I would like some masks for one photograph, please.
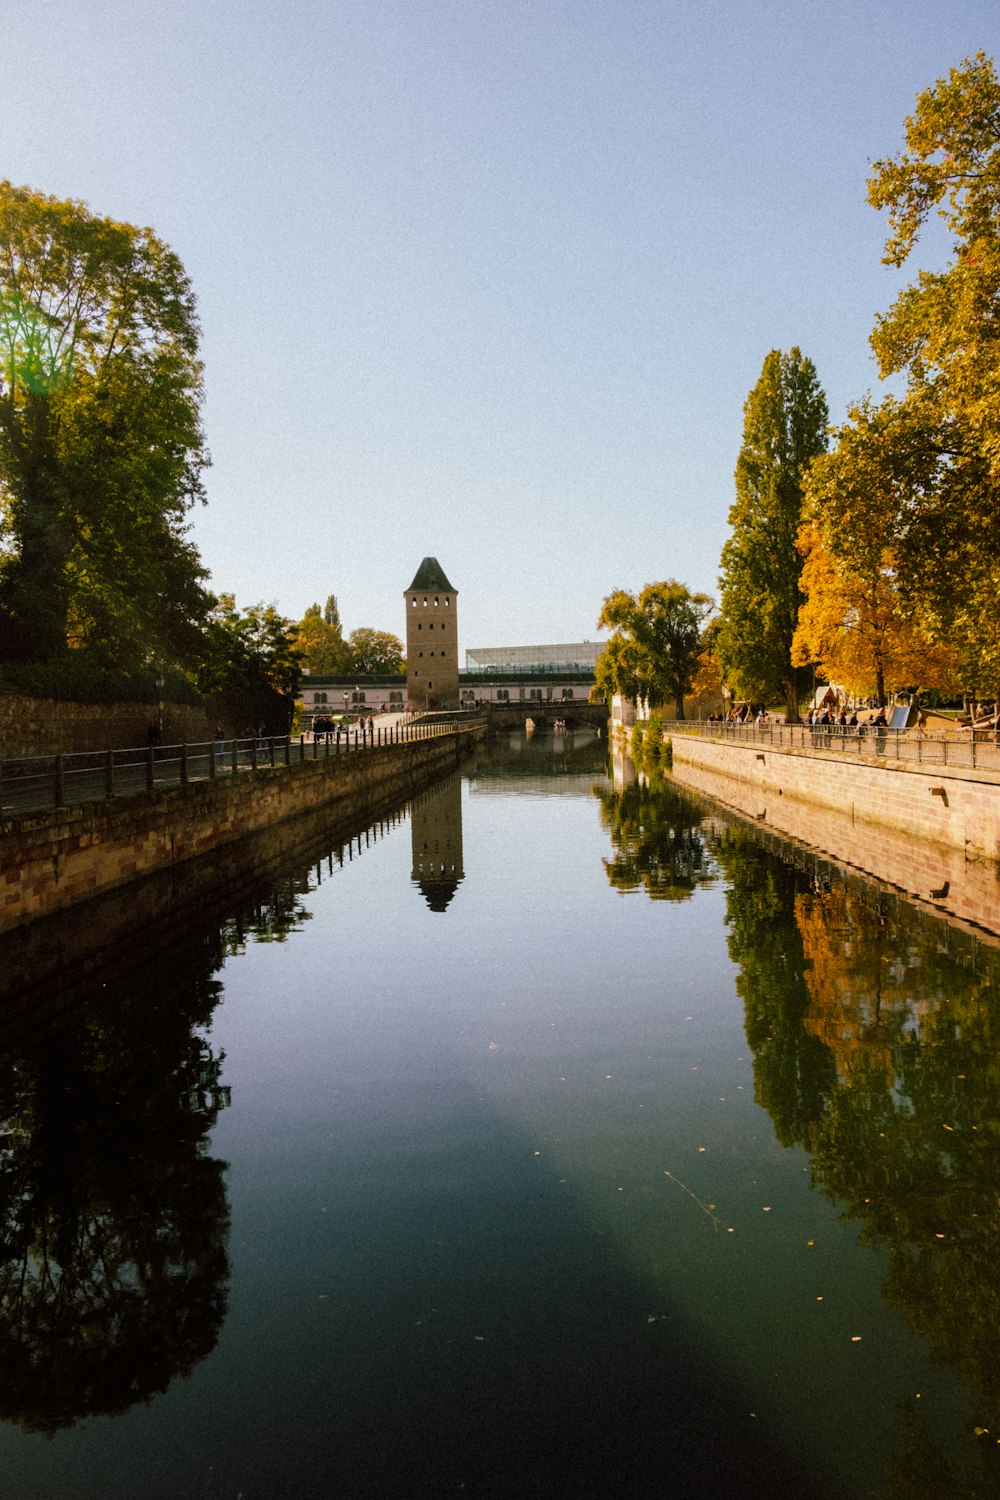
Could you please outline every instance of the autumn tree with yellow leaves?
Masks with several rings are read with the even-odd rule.
[[[905,609],[892,565],[892,554],[887,546],[872,554],[867,566],[851,567],[836,557],[815,523],[807,523],[800,532],[799,544],[805,560],[799,583],[806,597],[793,640],[792,661],[795,666],[814,661],[826,679],[843,684],[851,694],[876,694],[880,706],[885,704],[887,688],[951,688],[958,678],[958,662],[953,648],[930,640]]]
[[[875,163],[868,187],[869,203],[889,214],[884,263],[902,268],[932,218],[942,218],[951,236],[953,255],[941,271],[922,270],[877,322],[871,340],[882,377],[901,376],[907,384],[903,397],[859,404],[837,435],[832,453],[815,465],[804,513],[816,523],[826,557],[808,536],[813,584],[796,639],[799,653],[821,642],[823,662],[871,656],[872,670],[930,685],[936,672],[944,671],[947,653],[926,655],[928,639],[956,650],[963,688],[995,695],[1000,689],[1000,300],[1000,84],[993,61],[980,52],[921,93],[905,127],[905,150]],[[874,518],[886,538],[884,547],[870,548]]]

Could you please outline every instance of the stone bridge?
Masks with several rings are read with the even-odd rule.
[[[562,702],[554,701],[541,703],[528,701],[500,705],[492,704],[485,708],[489,729],[523,728],[526,720],[530,718],[538,729],[551,729],[557,720],[563,723],[567,728],[590,727],[603,729],[608,723],[608,710],[605,703],[591,703],[580,701]]]

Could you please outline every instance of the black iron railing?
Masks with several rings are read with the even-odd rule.
[[[691,721],[664,720],[664,733],[668,735],[690,734],[758,745],[839,753],[847,757],[880,757],[901,761],[1000,771],[1000,745],[995,731],[971,730],[957,731],[954,736],[931,736],[915,728],[903,730],[865,724],[856,727],[793,725],[775,723]]]
[[[2,759],[0,763],[0,816],[9,817],[63,807],[84,805],[167,787],[203,782],[263,768],[289,767],[305,761],[357,754],[379,748],[433,738],[454,737],[482,724],[479,719],[468,719],[460,725],[402,722],[360,730],[357,726],[306,736],[261,736],[172,745],[151,744],[144,747]]]

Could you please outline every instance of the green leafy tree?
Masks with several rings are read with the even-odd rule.
[[[3,181],[0,185],[0,660],[41,661],[58,657],[74,644],[121,663],[191,659],[211,602],[198,556],[185,531],[187,511],[203,496],[201,474],[208,461],[200,421],[202,380],[193,290],[178,258],[152,231],[94,216],[82,202],[61,201]]]
[[[361,674],[398,674],[404,670],[404,649],[402,641],[391,633],[364,627],[353,630],[348,638],[350,661],[348,670]]]
[[[303,664],[313,675],[334,676],[349,672],[352,666],[351,651],[343,639],[335,598],[331,595],[324,610],[316,603],[310,606],[296,628],[296,646],[302,654]]]
[[[599,657],[595,675],[599,685],[613,685],[613,690],[631,698],[643,697],[656,705],[672,700],[676,717],[684,719],[684,695],[689,692],[702,656],[701,630],[714,602],[706,595],[692,592],[684,585],[673,579],[647,585],[637,597],[619,589],[605,598],[597,626],[615,631]]]
[[[271,732],[282,733],[288,731],[301,673],[301,653],[296,644],[296,626],[278,612],[275,604],[256,603],[239,611],[231,594],[221,594],[213,611],[208,630],[208,654],[200,675],[203,690],[221,695],[228,700],[229,713],[238,724],[256,728],[263,723]]]
[[[724,678],[744,698],[769,702],[783,697],[788,721],[797,723],[803,678],[791,662],[792,641],[803,597],[800,587],[802,558],[795,544],[802,518],[804,480],[811,463],[826,447],[827,404],[813,364],[796,346],[788,354],[774,349],[766,356],[760,377],[744,407],[744,434],[735,474],[736,498],[729,515],[732,532],[723,549],[719,627],[715,643]]]
[[[620,631],[615,631],[603,647],[595,665],[595,683],[590,695],[592,701],[609,701],[616,694],[630,701],[636,701],[640,692],[636,644]]]

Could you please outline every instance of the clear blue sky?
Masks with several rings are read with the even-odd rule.
[[[291,617],[335,592],[346,630],[365,624],[403,634],[402,594],[424,554],[436,555],[459,592],[461,646],[591,639],[604,594],[670,576],[714,594],[747,395],[770,348],[797,345],[814,360],[835,421],[876,379],[867,340],[876,311],[889,306],[901,277],[880,265],[883,225],[864,200],[868,160],[897,151],[917,93],[978,48],[994,55],[1000,29],[996,0],[342,0],[55,0],[3,8],[0,174],[50,194],[85,199],[95,212],[151,226],[180,254],[198,293],[206,368],[209,506],[195,517],[195,536],[216,589],[275,603]]]

